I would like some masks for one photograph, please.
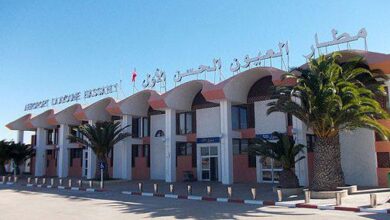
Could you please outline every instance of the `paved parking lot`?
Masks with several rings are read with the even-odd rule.
[[[199,201],[176,200],[160,198],[153,198],[123,195],[116,192],[93,193],[64,190],[30,188],[20,187],[14,186],[13,188],[0,186],[0,219],[42,219],[55,218],[56,220],[69,219],[92,219],[96,220],[103,219],[139,219],[143,218],[180,219],[242,219],[263,217],[262,219],[334,219],[389,219],[390,215],[380,214],[358,213],[339,211],[304,209],[293,209],[277,207],[260,207],[252,205],[219,203]]]

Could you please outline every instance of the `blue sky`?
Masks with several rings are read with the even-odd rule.
[[[214,57],[221,57],[225,76],[229,76],[228,68],[233,58],[243,58],[245,54],[256,55],[259,51],[276,50],[278,41],[289,41],[290,55],[290,66],[300,65],[306,60],[301,56],[310,52],[310,45],[314,43],[314,34],[318,33],[320,40],[331,40],[331,28],[354,34],[364,26],[368,32],[368,50],[390,54],[390,1],[350,1],[183,1],[70,1],[10,1],[0,0],[0,99],[2,106],[0,113],[0,138],[15,138],[15,133],[5,128],[5,124],[25,114],[24,104],[100,86],[124,80],[122,87],[123,91],[118,94],[119,99],[131,93],[130,75],[133,68],[137,68],[139,84],[147,73],[152,73],[158,67],[164,69],[167,74],[168,88],[172,88],[174,71],[197,67],[200,63],[209,65]],[[363,41],[351,44],[353,48],[363,49]],[[89,104],[95,100],[90,100],[81,104]],[[41,113],[43,109],[32,113]],[[59,109],[68,106],[63,104]]]

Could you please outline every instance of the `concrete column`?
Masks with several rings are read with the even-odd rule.
[[[23,143],[24,141],[24,131],[22,130],[18,130],[17,133],[17,138],[16,142],[19,143]]]
[[[36,146],[35,165],[35,176],[44,176],[46,171],[46,130],[43,128],[37,128],[36,135]]]
[[[113,151],[114,155],[113,174],[114,178],[118,178],[131,180],[131,146],[131,138],[129,137],[124,140],[120,142],[115,145]],[[121,123],[121,126],[124,127],[128,125],[131,126],[132,122],[132,116],[130,115],[123,115]],[[127,127],[124,131],[125,132],[131,133],[131,127]]]
[[[233,184],[233,155],[232,136],[232,132],[231,109],[232,106],[230,101],[226,100],[222,100],[220,103],[221,130],[222,137],[221,140],[221,150],[220,154],[222,177],[222,184]]]
[[[173,109],[166,109],[165,112],[165,181],[168,182],[175,182],[176,180],[176,111]]]
[[[122,168],[122,171],[121,178],[129,180],[133,179],[132,178],[132,144],[131,137],[129,137],[125,139],[120,143],[122,150],[120,157],[122,158],[121,164]],[[130,126],[123,131],[130,133],[131,133],[132,120],[132,116],[130,115],[123,115],[122,122],[122,126],[124,127],[128,125]]]
[[[307,149],[304,149],[304,151],[298,154],[297,157],[298,158],[302,156],[306,156],[304,157],[306,158],[299,161],[295,164],[295,173],[297,176],[299,180],[299,184],[302,186],[307,186],[309,185],[308,172],[307,151]],[[302,144],[306,146],[307,145],[306,134],[306,125],[300,120],[294,116],[293,117],[293,134],[296,144]],[[297,98],[295,98],[294,102],[300,103],[300,100]]]
[[[96,167],[96,155],[93,151],[92,148],[88,147],[88,162],[87,179],[91,179],[95,177]],[[91,120],[90,120],[87,122],[91,125],[93,125],[95,123]],[[108,165],[107,163],[106,166]]]
[[[59,152],[58,150],[57,169],[58,177],[59,177],[63,178],[68,176],[69,164],[69,143],[68,136],[70,132],[70,130],[69,125],[63,124],[61,124],[59,129],[58,140],[58,144]]]

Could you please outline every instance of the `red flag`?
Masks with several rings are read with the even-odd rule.
[[[132,82],[135,82],[137,75],[136,69],[135,68],[132,74]]]

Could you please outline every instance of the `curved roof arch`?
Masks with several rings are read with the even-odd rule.
[[[217,102],[220,100],[226,99],[234,103],[246,103],[247,99],[248,93],[251,88],[257,81],[266,76],[272,76],[272,82],[276,85],[281,83],[281,76],[286,72],[277,68],[269,67],[257,67],[245,71],[238,74],[224,81],[209,89],[202,91],[202,93],[208,101],[213,102]]]
[[[84,108],[80,106],[78,106],[73,115],[77,120],[82,121],[87,121],[91,120],[95,122],[98,121],[110,121],[111,117],[110,113],[106,110],[106,108],[111,102],[115,102],[115,101],[112,97],[108,97],[103,99],[99,100]]]
[[[155,95],[150,98],[149,102],[152,107],[157,110],[161,110],[163,109],[170,108],[183,111],[190,111],[194,98],[199,91],[203,91],[205,89],[211,88],[215,85],[205,80],[193,80],[180,85],[165,93],[161,95]]]
[[[35,128],[46,128],[51,129],[55,127],[54,125],[49,123],[49,118],[54,116],[54,110],[52,109],[50,109],[30,119],[30,121],[31,125]]]
[[[31,126],[30,120],[32,116],[32,114],[27,114],[7,124],[6,127],[11,130],[29,131],[31,131],[35,130],[32,125]]]
[[[148,110],[150,106],[149,103],[149,99],[153,96],[159,96],[159,95],[156,91],[152,90],[145,90],[138,92],[118,102],[118,106],[121,113],[123,114],[139,116],[147,116],[148,114]]]
[[[74,114],[77,110],[81,108],[81,105],[79,104],[74,104],[68,107],[49,117],[49,123],[53,125],[65,124],[72,125],[78,125],[81,123],[74,115]]]
[[[386,74],[390,74],[390,54],[386,54],[368,51],[360,50],[344,50],[340,51],[337,51],[342,54],[342,56],[341,61],[346,60],[351,58],[355,56],[360,56],[364,58],[364,62],[371,68],[369,69],[378,69],[382,71]],[[301,66],[301,68],[305,68],[308,64],[306,63]]]

